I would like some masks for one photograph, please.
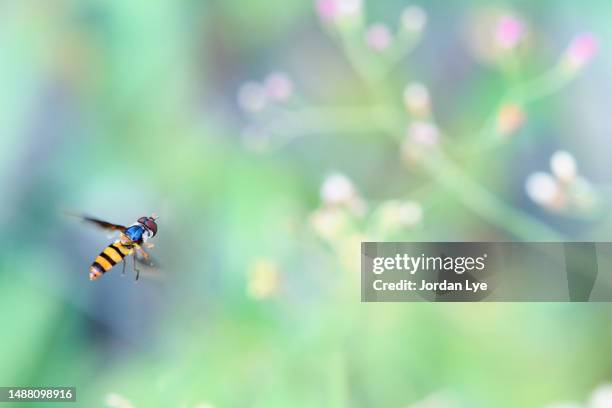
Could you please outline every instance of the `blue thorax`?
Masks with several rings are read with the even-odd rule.
[[[145,230],[143,229],[145,228],[140,225],[133,225],[126,229],[125,234],[131,241],[136,242],[140,241],[142,238],[143,234]]]

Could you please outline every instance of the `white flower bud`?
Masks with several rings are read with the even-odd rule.
[[[358,15],[362,12],[363,4],[362,0],[336,0],[338,11],[340,15],[349,16],[353,16]]]
[[[576,178],[577,174],[577,165],[575,160],[573,156],[569,153],[565,151],[556,151],[551,157],[550,162],[550,166],[553,174],[561,181],[565,183],[571,182]]]
[[[420,33],[424,28],[426,24],[427,20],[427,15],[425,11],[420,7],[416,6],[410,6],[405,8],[401,16],[401,24],[404,30],[413,33]]]
[[[423,211],[422,206],[418,203],[414,201],[407,201],[400,203],[399,210],[399,217],[401,224],[409,227],[417,224],[421,222],[423,217]]]
[[[254,81],[250,81],[241,86],[238,92],[238,105],[247,112],[258,112],[264,109],[267,103],[267,95],[264,86]]]
[[[612,384],[605,384],[600,386],[595,390],[591,396],[590,401],[589,408],[607,408],[612,407]]]
[[[554,204],[560,192],[557,182],[550,174],[542,172],[538,172],[530,175],[527,179],[525,187],[527,195],[536,203],[543,206],[548,207]]]
[[[415,83],[417,82],[408,84],[404,90],[403,97],[405,107],[408,112],[413,115],[422,117],[428,115],[430,111],[430,96],[427,87],[421,83]]]
[[[356,195],[356,191],[352,182],[344,174],[336,173],[327,177],[321,188],[321,197],[323,202],[327,204],[345,204],[350,202]]]

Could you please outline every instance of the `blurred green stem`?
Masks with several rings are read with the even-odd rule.
[[[521,90],[522,100],[523,104],[527,104],[550,95],[559,91],[573,80],[576,76],[576,72],[570,71],[567,68],[564,64],[560,62],[548,72],[539,77],[520,85],[520,89],[512,90],[517,93]]]
[[[276,110],[268,117],[262,119],[263,124],[262,129],[266,132],[277,137],[274,145],[270,148],[274,150],[279,149],[296,138],[314,134],[347,133],[382,132],[391,133],[403,125],[396,119],[397,115],[393,107],[382,105],[374,105],[372,106],[351,106],[303,108],[292,110]]]
[[[564,241],[564,237],[553,229],[507,204],[469,177],[450,159],[441,151],[437,150],[420,162],[422,166],[441,186],[454,195],[469,208],[488,221],[508,231],[519,238],[526,241],[538,240],[545,241]]]
[[[493,111],[487,118],[484,124],[474,140],[468,145],[465,151],[469,156],[478,155],[502,145],[507,138],[498,131],[496,125],[497,120],[501,107],[505,104],[510,102],[524,108],[529,104],[558,92],[575,78],[576,73],[568,70],[562,63],[559,63],[549,71],[537,78],[523,82],[515,82],[504,95]]]

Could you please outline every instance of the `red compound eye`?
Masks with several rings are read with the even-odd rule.
[[[155,236],[157,232],[157,225],[153,218],[147,218],[144,224],[153,234],[153,236]]]
[[[157,225],[154,218],[152,217],[140,217],[137,222],[145,227],[152,232],[153,236],[155,236],[157,232]]]

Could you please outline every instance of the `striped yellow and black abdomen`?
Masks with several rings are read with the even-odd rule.
[[[114,266],[122,261],[128,255],[132,253],[132,249],[125,246],[119,241],[116,241],[108,246],[96,257],[89,270],[90,272],[89,276],[91,281],[100,277]]]

